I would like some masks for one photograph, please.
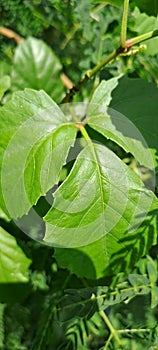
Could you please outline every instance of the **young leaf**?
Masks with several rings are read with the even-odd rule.
[[[21,249],[18,245],[15,238],[12,236],[1,227],[0,228],[0,253],[1,257],[0,266],[0,283],[22,282],[28,282],[28,269],[31,262],[25,255]]]
[[[18,92],[14,94],[12,100],[1,109],[1,114],[0,127],[2,132],[2,136],[0,142],[1,157],[0,157],[2,181],[1,188],[1,195],[2,209],[13,218],[19,217],[27,213],[31,206],[35,204],[41,195],[45,195],[46,192],[57,183],[61,168],[66,160],[69,149],[73,144],[76,136],[77,128],[71,124],[68,123],[66,118],[58,107],[44,91],[35,91],[27,88],[24,92]]]
[[[42,41],[36,38],[30,37],[22,42],[17,48],[15,52],[13,69],[12,72],[12,90],[22,90],[25,88],[31,88],[39,90],[42,89],[46,91],[49,95],[58,102],[61,100],[63,92],[63,87],[62,83],[60,79],[60,73],[62,67],[59,60],[51,49]]]

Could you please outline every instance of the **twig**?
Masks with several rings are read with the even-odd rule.
[[[11,39],[14,39],[17,44],[18,42],[18,44],[22,42],[24,39],[23,37],[22,37],[18,34],[12,30],[8,28],[1,26],[0,27],[0,34],[7,37]]]
[[[88,70],[84,76],[77,84],[78,85],[73,86],[66,95],[61,102],[62,103],[64,103],[71,102],[75,94],[80,91],[81,87],[93,76],[99,71],[107,64],[114,59],[121,53],[123,53],[125,49],[120,47],[119,48],[115,50],[110,54],[91,70]]]

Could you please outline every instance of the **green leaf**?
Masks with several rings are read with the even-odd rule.
[[[157,123],[156,112],[158,105],[158,100],[157,98],[158,94],[156,86],[147,83],[143,80],[133,79],[122,79],[116,88],[116,78],[113,78],[111,83],[108,81],[100,84],[93,96],[87,111],[87,117],[86,119],[90,127],[119,144],[126,152],[130,152],[140,163],[151,169],[154,169],[154,160],[156,164],[156,153],[157,139],[156,127]],[[113,88],[114,90],[111,105],[112,109],[107,109],[106,105],[111,99],[106,97],[108,89],[110,89],[109,96]],[[152,117],[152,129],[148,127]],[[151,154],[148,149],[148,145],[151,149]],[[152,97],[152,107],[151,104],[151,95]],[[153,128],[153,133],[151,133]]]
[[[83,317],[90,318],[97,310],[98,309],[97,304],[94,293],[97,289],[91,288],[84,288],[82,289],[69,289],[65,291],[65,294],[61,299],[59,303],[57,309],[59,313],[60,310],[59,317],[59,322],[66,322],[72,319],[77,316],[83,318]]]
[[[130,29],[139,35],[141,35],[147,32],[153,31],[157,29],[158,29],[158,17],[150,16],[149,16],[145,13],[141,13],[138,8],[135,8],[134,13],[133,11],[132,15],[134,19],[133,25],[130,25]],[[146,46],[145,55],[148,55],[153,56],[157,54],[158,50],[157,51],[158,41],[158,37],[156,37],[149,40],[143,42]]]
[[[18,90],[22,90],[25,88],[31,88],[39,90],[42,89],[46,91],[49,95],[58,102],[61,100],[63,92],[63,86],[60,78],[60,74],[62,67],[58,59],[52,50],[42,41],[36,38],[30,37],[22,42],[17,48],[15,52],[13,69],[12,72],[12,87],[13,91]]]
[[[151,308],[155,308],[158,304],[158,287],[157,286],[153,286],[155,287],[152,287],[151,292]]]
[[[68,123],[66,118],[58,107],[45,92],[27,89],[23,92],[18,92],[14,94],[12,100],[1,109],[1,114],[0,127],[2,131],[2,136],[0,141],[1,159],[1,170],[2,180],[1,197],[2,209],[13,218],[17,218],[27,213],[31,206],[36,203],[40,196],[45,195],[47,191],[57,183],[61,168],[66,160],[69,149],[73,144],[76,136],[76,127]]]
[[[130,3],[131,10],[134,6],[140,7],[139,8],[141,12],[145,12],[149,15],[157,16],[158,12],[158,0],[155,0],[151,2],[151,0],[131,0]],[[123,8],[123,0],[107,0],[106,3],[107,3],[113,6],[122,6]],[[94,0],[95,3],[100,3],[104,2],[105,4],[105,1],[103,0]]]
[[[158,276],[158,270],[157,261],[152,259],[150,256],[148,256],[147,269],[149,277],[151,284],[152,284],[156,283]]]
[[[152,161],[150,158],[150,154],[147,148],[148,146],[154,161],[155,167],[158,163],[158,142],[157,138],[158,122],[157,116],[158,102],[158,91],[156,86],[152,83],[148,83],[142,79],[134,79],[124,78],[120,80],[119,84],[113,92],[112,96],[112,100],[110,105],[114,110],[119,112],[129,120],[129,126],[131,121],[138,130],[138,134],[136,130],[132,136],[132,127],[129,131],[126,124],[121,127],[117,119],[112,118],[113,124],[115,125],[116,133],[116,137],[118,134],[118,130],[122,130],[122,142],[119,141],[119,144],[123,146],[123,140],[125,143],[125,147],[127,144],[128,151],[132,153],[139,162],[150,168],[152,167]],[[129,147],[133,142],[133,149]],[[130,139],[128,144],[128,138],[132,137],[132,141]]]
[[[148,212],[152,203],[154,197],[153,193],[145,189],[143,185],[139,179],[113,152],[101,145],[91,143],[79,154],[72,170],[67,178],[54,194],[54,202],[52,207],[45,217],[46,227],[45,241],[59,247],[78,247],[88,245],[102,238],[106,235],[111,237],[111,232],[115,231],[114,236],[118,238],[120,233],[130,229],[137,222],[136,216],[141,215]],[[109,253],[107,247],[105,247],[105,253],[108,259]]]
[[[111,99],[112,99],[111,94],[118,84],[119,77],[115,77],[108,80],[107,81],[103,80],[101,82],[95,91],[91,99],[87,112],[88,116],[90,115],[97,114],[98,111],[102,110],[105,112],[110,103]]]
[[[11,82],[10,77],[6,75],[0,78],[0,100],[1,100],[5,92],[10,88]]]
[[[98,279],[107,276],[115,275],[119,272],[129,272],[136,262],[141,256],[145,255],[149,248],[157,242],[157,214],[158,202],[155,196],[149,213],[140,227],[138,227],[135,231],[125,232],[117,225],[115,229],[113,230],[103,238],[87,246],[75,249],[67,249],[55,248],[55,257],[60,267],[64,268],[68,268],[71,272],[79,277],[85,277],[89,279]]]
[[[31,262],[25,255],[22,250],[18,245],[15,238],[12,236],[2,228],[0,226],[0,257],[1,255],[0,264],[0,283],[24,282],[28,282],[28,269]]]
[[[151,2],[151,0],[135,0],[131,1],[133,2],[135,6],[139,7],[139,8],[141,12],[145,12],[149,15],[157,16],[158,12],[158,0],[155,0]]]

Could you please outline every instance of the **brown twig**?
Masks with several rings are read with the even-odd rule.
[[[14,39],[17,44],[18,42],[18,44],[22,42],[24,39],[23,37],[22,37],[18,34],[12,30],[8,28],[1,26],[0,27],[0,34],[11,39]]]

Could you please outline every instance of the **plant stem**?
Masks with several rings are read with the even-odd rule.
[[[100,314],[104,321],[108,327],[111,333],[117,342],[120,346],[122,345],[121,341],[118,335],[116,330],[114,328],[106,314],[105,315],[104,311],[100,311]]]
[[[127,26],[128,10],[129,4],[129,0],[124,0],[123,14],[122,19],[121,30],[120,43],[122,48],[125,48],[126,46],[126,38]]]
[[[157,36],[158,36],[158,30],[154,30],[136,37],[126,40],[126,49],[128,49],[133,46],[133,45],[138,44],[148,39],[153,38]]]
[[[63,103],[67,103],[72,101],[75,94],[79,92],[84,84],[93,76],[103,68],[104,66],[117,57],[121,54],[124,53],[126,53],[133,45],[138,44],[148,39],[158,36],[158,30],[155,30],[139,36],[137,37],[132,38],[125,41],[125,47],[121,46],[119,47],[106,57],[98,64],[92,69],[87,71],[83,78],[75,85],[70,89],[61,102],[61,104]]]
[[[62,103],[64,103],[71,102],[75,94],[80,91],[80,90],[82,86],[86,82],[94,75],[98,72],[108,63],[115,58],[121,53],[125,50],[119,47],[117,50],[115,50],[104,59],[91,70],[88,70],[84,76],[78,83],[77,85],[72,87],[66,95],[61,102]]]

